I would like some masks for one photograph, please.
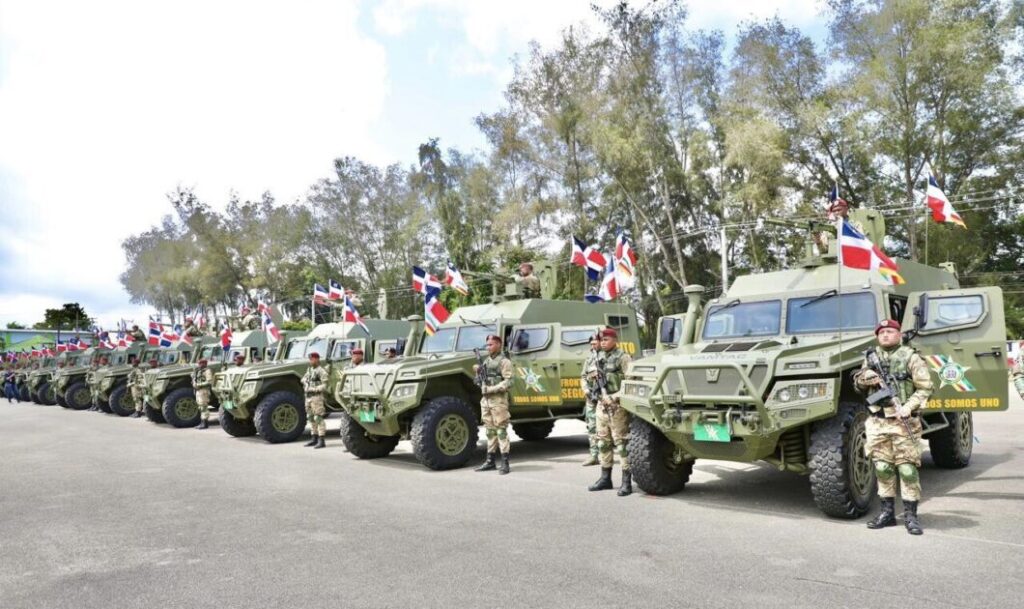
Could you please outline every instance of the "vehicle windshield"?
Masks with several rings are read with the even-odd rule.
[[[284,355],[286,360],[299,360],[308,357],[308,354],[315,352],[322,356],[326,354],[330,341],[326,338],[319,338],[317,339],[298,339],[289,344]]]
[[[244,358],[248,360],[248,355],[249,349],[247,348],[236,347],[231,349],[224,361],[229,363],[233,363],[236,357],[240,355]]]
[[[841,326],[843,330],[869,330],[874,328],[878,322],[874,295],[870,292],[854,293],[814,301],[817,296],[790,299],[787,304],[787,315],[786,328],[788,334],[815,333],[825,333],[837,331]]]
[[[351,359],[351,352],[357,345],[357,341],[342,341],[340,340],[335,342],[331,351],[329,359],[333,361]]]
[[[476,349],[486,349],[486,337],[490,334],[496,334],[495,326],[491,325],[480,326],[479,325],[461,327],[455,349],[458,352],[467,352]]]
[[[469,352],[476,348],[484,349],[487,334],[496,334],[495,325],[466,325],[458,327],[445,328],[438,331],[432,336],[426,336],[419,353]]]
[[[426,336],[423,342],[420,353],[440,353],[449,352],[453,349],[457,332],[457,328],[446,328],[437,331],[435,334]]]
[[[207,345],[200,350],[198,359],[195,360],[197,363],[199,359],[206,359],[208,362],[221,360],[223,355],[223,348],[219,345]]]
[[[174,351],[165,351],[160,353],[158,359],[160,365],[169,365],[174,364],[178,362],[182,352]]]
[[[779,334],[781,314],[781,300],[742,303],[734,302],[709,308],[702,336],[706,340],[751,337],[773,336]]]

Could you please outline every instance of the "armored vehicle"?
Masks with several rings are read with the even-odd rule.
[[[67,354],[68,358],[65,367],[55,372],[53,380],[58,404],[70,409],[81,410],[89,408],[92,404],[91,392],[86,377],[92,362],[97,361],[103,354],[110,354],[111,350],[90,347],[84,351]]]
[[[208,367],[216,374],[226,366],[233,365],[236,355],[243,355],[246,365],[253,363],[255,356],[263,357],[266,345],[266,333],[262,330],[235,333],[231,345],[226,351],[217,337],[200,337],[195,339],[193,350],[189,360],[180,363],[147,370],[145,377],[145,411],[148,418],[155,423],[168,423],[177,428],[194,427],[199,423],[200,413],[192,383],[192,374],[201,359],[207,359]]]
[[[460,467],[468,461],[477,445],[481,392],[474,380],[473,365],[478,362],[476,350],[484,355],[487,334],[503,336],[505,353],[513,362],[515,374],[511,390],[510,413],[513,430],[524,440],[542,440],[549,435],[558,418],[582,418],[585,400],[580,383],[581,369],[589,351],[589,338],[602,326],[618,328],[621,348],[632,355],[637,352],[639,341],[636,315],[627,305],[550,300],[554,285],[554,264],[538,265],[542,298],[522,299],[519,284],[510,284],[488,304],[461,307],[432,335],[424,335],[415,346],[414,356],[359,367],[349,373],[336,390],[336,400],[343,405],[342,438],[349,451],[363,459],[388,456],[402,438],[411,440],[414,453],[421,464],[435,471]]]
[[[132,367],[130,362],[134,358],[140,358],[140,368],[147,369],[149,360],[156,359],[162,366],[178,363],[182,357],[187,357],[190,350],[186,344],[179,348],[159,348],[147,344],[139,345],[133,344],[127,347],[119,347],[109,354],[109,365],[98,369],[94,374],[94,381],[98,386],[98,394],[101,409],[125,417],[134,412],[134,404],[127,386],[127,377]]]
[[[56,403],[52,385],[50,381],[54,370],[56,369],[57,357],[45,357],[38,360],[39,367],[28,371],[27,376],[26,383],[31,401],[43,405],[52,405]]]
[[[657,354],[634,363],[619,394],[623,407],[634,414],[629,449],[633,479],[646,493],[662,495],[680,491],[689,480],[696,458],[745,462],[764,461],[782,470],[809,475],[811,493],[818,507],[831,517],[855,518],[865,514],[876,492],[875,471],[865,452],[865,420],[869,415],[864,399],[854,391],[851,376],[860,366],[866,349],[875,345],[874,329],[881,319],[900,319],[908,343],[918,349],[932,371],[935,390],[922,416],[933,463],[941,468],[962,468],[970,462],[973,437],[972,411],[1006,410],[1008,393],[1003,302],[1000,288],[961,288],[951,263],[935,268],[907,260],[897,260],[905,284],[891,285],[878,272],[840,268],[833,244],[824,256],[809,254],[799,268],[739,277],[723,296],[702,304],[700,286],[688,287],[688,312],[660,320]],[[876,211],[858,210],[850,215],[863,224],[868,237],[880,242],[885,224]]]
[[[301,379],[307,370],[309,354],[315,352],[321,354],[321,361],[330,374],[332,389],[353,348],[361,347],[369,358],[389,347],[396,347],[408,337],[410,325],[407,321],[383,320],[364,320],[369,334],[360,326],[347,322],[320,324],[307,335],[284,340],[274,361],[239,368],[230,366],[215,377],[214,392],[221,405],[220,423],[228,434],[238,437],[258,434],[269,443],[290,442],[303,434],[307,423]],[[331,411],[340,410],[330,390],[324,395],[327,406]]]

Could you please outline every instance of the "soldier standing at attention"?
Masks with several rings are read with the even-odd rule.
[[[211,389],[213,381],[213,372],[208,367],[208,360],[204,358],[199,360],[197,368],[192,373],[192,383],[200,416],[200,421],[195,429],[208,429],[209,409],[211,397]]]
[[[881,505],[879,516],[867,523],[868,528],[875,529],[896,525],[895,510],[895,498],[898,481],[904,510],[904,523],[909,534],[918,535],[924,533],[916,514],[921,493],[918,469],[921,453],[919,442],[923,428],[917,412],[925,406],[934,389],[927,366],[915,349],[903,344],[900,323],[890,319],[881,322],[875,331],[879,347],[875,351],[883,367],[887,367],[897,381],[898,387],[890,388],[898,393],[899,405],[868,405],[872,416],[866,420],[866,449],[874,463]],[[862,368],[854,376],[855,387],[861,394],[876,390],[881,383],[881,379],[875,371],[870,369],[866,358]]]
[[[591,399],[591,391],[588,384],[595,379],[597,374],[597,361],[601,354],[600,337],[596,332],[590,339],[591,349],[583,365],[580,383],[586,401],[584,411],[588,437],[589,449],[589,458],[581,465],[586,466],[598,465],[599,461],[599,455],[597,437],[597,417],[596,412],[597,402]]]
[[[541,294],[541,284],[539,279],[533,273],[534,269],[531,263],[525,262],[519,265],[519,274],[515,279],[522,287],[524,298],[540,298]]]
[[[488,356],[484,361],[484,384],[481,389],[482,393],[481,406],[482,418],[488,443],[488,453],[485,462],[475,471],[487,471],[496,469],[495,459],[500,449],[501,455],[501,464],[498,472],[503,475],[510,472],[509,461],[510,443],[507,430],[510,418],[508,393],[512,383],[513,371],[513,364],[502,352],[502,340],[498,335],[487,335],[486,342]],[[474,372],[478,371],[480,365],[474,365]]]
[[[131,330],[128,335],[132,338],[133,341],[137,341],[146,342],[146,336],[140,329],[138,325],[133,325]]]
[[[632,494],[631,476],[627,452],[631,414],[621,407],[617,398],[613,397],[619,390],[627,368],[631,363],[630,356],[617,347],[617,331],[612,328],[606,328],[600,332],[606,389],[596,408],[598,448],[602,473],[598,481],[588,487],[590,491],[607,490],[613,488],[611,477],[613,465],[613,452],[618,453],[622,470],[622,482],[617,494],[622,497]]]
[[[99,380],[96,373],[100,367],[104,367],[108,365],[108,359],[105,355],[100,357],[98,363],[95,358],[90,365],[89,369],[86,375],[86,382],[90,389],[92,405],[88,410],[93,411],[100,411],[99,404]]]
[[[138,418],[142,416],[144,391],[143,387],[144,379],[144,372],[140,369],[138,358],[133,358],[131,362],[132,368],[127,377],[127,386],[131,394],[135,407],[135,412],[128,416],[131,418]]]
[[[310,422],[312,439],[304,446],[311,446],[317,449],[325,447],[326,426],[324,421],[324,417],[326,413],[324,396],[329,376],[328,372],[320,366],[320,354],[312,351],[309,355],[310,367],[302,379],[305,396],[305,403],[307,418]]]

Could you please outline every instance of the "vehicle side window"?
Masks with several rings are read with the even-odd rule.
[[[513,334],[511,349],[511,353],[521,353],[543,349],[547,347],[551,340],[551,333],[550,328],[544,327],[526,328],[516,329]]]
[[[592,329],[575,330],[563,330],[561,333],[561,343],[565,346],[575,346],[587,343],[589,342],[590,338],[596,331]]]
[[[902,323],[905,314],[907,302],[907,298],[893,295],[889,295],[889,317]]]
[[[624,328],[629,326],[629,316],[622,316],[610,315],[607,316],[608,326],[619,329],[620,328]]]
[[[984,314],[984,305],[983,296],[978,294],[960,296],[942,297],[929,297],[927,308],[927,322],[926,329],[933,330],[955,326],[968,325],[978,322]]]

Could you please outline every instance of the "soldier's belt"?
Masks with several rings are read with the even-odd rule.
[[[323,391],[307,391],[306,393],[305,391],[305,396],[315,396],[323,394]]]

